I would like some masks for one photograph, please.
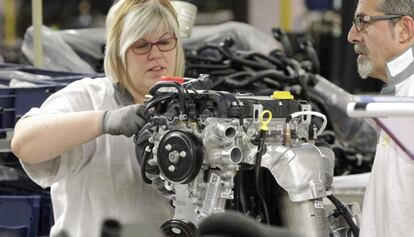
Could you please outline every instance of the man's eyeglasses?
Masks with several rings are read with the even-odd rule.
[[[162,52],[167,52],[172,50],[176,47],[177,41],[177,37],[173,36],[169,37],[160,39],[154,42],[147,41],[143,40],[140,40],[131,45],[131,49],[135,54],[140,55],[149,53],[154,45]]]
[[[358,31],[359,31],[363,30],[365,26],[371,22],[385,20],[390,20],[397,19],[403,17],[402,15],[381,15],[379,16],[357,16],[353,19],[353,23],[357,30]]]

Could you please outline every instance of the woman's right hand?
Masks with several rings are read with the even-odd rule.
[[[142,127],[146,124],[144,117],[145,106],[139,104],[130,105],[116,110],[105,111],[102,116],[101,123],[101,130],[102,134],[119,135],[124,135],[129,137],[136,133],[140,131]]]

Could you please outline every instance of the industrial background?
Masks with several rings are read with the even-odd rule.
[[[341,124],[348,123],[330,100],[331,95],[319,94],[322,89],[309,88],[308,92],[304,85],[286,85],[272,77],[252,86],[248,76],[255,77],[267,67],[260,68],[253,63],[244,65],[253,68],[253,72],[247,69],[240,82],[235,82],[239,75],[232,74],[240,68],[228,68],[226,72],[220,65],[232,60],[236,60],[239,55],[222,60],[223,55],[218,55],[220,44],[244,50],[258,51],[262,54],[269,54],[279,58],[279,49],[287,46],[280,37],[287,36],[291,50],[290,54],[283,55],[282,59],[291,58],[300,63],[306,73],[305,80],[307,86],[312,87],[312,81],[320,76],[340,91],[338,97],[345,94],[377,94],[384,85],[381,81],[373,79],[361,80],[356,70],[356,55],[351,44],[347,40],[347,34],[351,26],[358,0],[184,0],[198,7],[197,13],[191,37],[183,40],[187,58],[186,77],[196,77],[200,74],[210,74],[216,89],[240,92],[256,92],[263,95],[269,92],[262,85],[283,89],[288,88],[297,97],[307,100],[320,112],[328,115],[328,132],[321,137],[334,148],[335,156],[335,176],[355,175],[369,173],[372,165],[374,150],[366,148],[373,143],[363,141],[365,135],[361,129],[355,127],[352,121],[347,129],[356,129],[351,131],[344,131]],[[16,157],[10,152],[10,140],[13,135],[13,128],[17,120],[32,107],[40,105],[49,95],[75,80],[88,76],[103,76],[104,29],[106,15],[114,0],[42,0],[41,20],[44,26],[42,30],[43,50],[43,64],[35,65],[35,52],[33,48],[35,33],[32,27],[35,0],[0,0],[0,236],[48,236],[54,221],[49,189],[42,189],[27,178]],[[358,202],[362,205],[364,187],[355,186],[345,191],[337,190],[343,201]],[[218,36],[209,43],[217,45],[211,48],[218,61],[203,60],[212,53],[204,48],[206,35],[224,35],[223,31],[232,33],[233,39]],[[25,226],[23,231],[13,235],[2,235],[2,227],[6,230],[7,226],[12,227]],[[360,140],[352,140],[350,133],[362,132]],[[249,39],[249,35],[258,36],[257,40]],[[289,70],[282,66],[280,70],[285,73]],[[18,216],[12,218],[10,213],[14,213]],[[54,79],[55,83],[47,84]],[[195,56],[194,49],[199,53]],[[250,91],[253,87],[257,91]],[[207,64],[211,67],[202,67]]]

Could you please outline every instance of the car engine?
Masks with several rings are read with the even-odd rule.
[[[141,174],[144,181],[153,185],[171,200],[175,209],[174,218],[161,227],[166,236],[194,236],[198,224],[208,216],[228,210],[236,210],[267,224],[283,226],[310,237],[333,236],[348,236],[339,232],[340,227],[334,227],[330,224],[327,210],[323,199],[330,195],[335,159],[333,151],[325,144],[316,140],[323,131],[327,122],[323,114],[312,111],[308,102],[294,99],[289,92],[277,91],[271,96],[257,96],[249,94],[233,94],[228,92],[208,90],[209,86],[208,76],[202,75],[197,79],[169,78],[154,85],[146,102],[145,118],[149,121],[135,137],[137,158],[141,167]]]

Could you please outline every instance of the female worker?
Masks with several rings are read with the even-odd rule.
[[[24,169],[33,180],[43,187],[50,187],[54,211],[55,223],[51,230],[51,237],[65,229],[70,237],[85,236],[98,236],[103,219],[114,218],[123,224],[153,221],[154,225],[159,225],[172,217],[172,210],[168,200],[151,187],[144,184],[140,177],[140,170],[135,155],[135,148],[131,136],[139,131],[144,122],[142,117],[144,96],[148,93],[150,87],[159,80],[161,76],[181,76],[184,69],[184,57],[178,36],[179,29],[175,11],[168,0],[119,0],[110,10],[107,17],[107,35],[105,61],[106,78],[86,79],[76,81],[49,97],[40,108],[32,108],[16,125],[12,145],[12,150],[20,160]]]

